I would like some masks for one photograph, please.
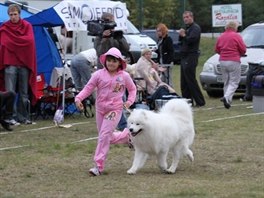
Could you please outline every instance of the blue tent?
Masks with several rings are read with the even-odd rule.
[[[61,19],[53,8],[54,7],[51,7],[31,16],[27,17],[26,20],[30,22],[32,25],[36,26],[53,27],[60,26],[64,25],[64,23],[62,19]]]
[[[35,26],[32,22],[34,33],[36,46],[37,62],[37,70],[38,74],[43,73],[44,73],[46,82],[50,83],[50,78],[52,71],[54,67],[62,67],[63,65],[61,57],[58,51],[56,46],[52,40],[46,28],[42,26]],[[9,17],[7,13],[8,6],[0,3],[0,24],[8,20],[10,18]],[[35,15],[25,10],[21,10],[21,18],[24,18],[26,21],[28,17],[33,16]],[[31,21],[28,20],[30,23]]]

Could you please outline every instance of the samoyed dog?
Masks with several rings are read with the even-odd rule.
[[[155,112],[143,109],[137,109],[133,110],[128,118],[128,127],[131,135],[131,139],[133,143],[135,150],[134,158],[132,166],[127,172],[129,174],[135,174],[139,169],[143,167],[149,155],[156,155],[158,165],[163,172],[171,174],[175,172],[181,157],[185,155],[192,161],[194,160],[193,154],[190,148],[194,140],[195,132],[194,128],[192,110],[189,104],[183,99],[171,99],[161,108],[159,112]],[[170,150],[173,154],[171,166],[168,168],[167,161],[167,156]]]

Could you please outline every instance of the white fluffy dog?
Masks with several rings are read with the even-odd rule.
[[[177,166],[182,155],[187,155],[190,160],[194,160],[193,154],[190,148],[193,142],[195,134],[193,121],[192,110],[189,104],[183,99],[172,99],[167,102],[158,113],[152,111],[141,109],[136,109],[132,111],[128,119],[128,127],[130,131],[135,150],[134,160],[131,168],[126,172],[129,174],[135,174],[139,169],[143,167],[149,155],[156,155],[158,165],[163,172],[170,173],[175,173]],[[167,166],[167,156],[170,150],[171,150],[173,154],[172,163],[170,167]]]

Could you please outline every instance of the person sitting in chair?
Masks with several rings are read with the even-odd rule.
[[[253,96],[252,95],[252,90],[251,85],[253,77],[257,75],[264,75],[264,61],[260,63],[256,65],[257,64],[249,64],[249,67],[246,78],[246,91],[244,97],[241,99],[244,101],[252,101]]]
[[[151,50],[146,48],[141,52],[141,56],[137,63],[136,64],[135,69],[136,67],[135,76],[137,78],[142,78],[144,79],[137,82],[138,87],[140,87],[142,89],[146,88],[147,90],[147,94],[151,95],[156,91],[159,86],[165,85],[171,93],[175,93],[175,90],[167,84],[162,81],[159,76],[157,70],[159,70],[159,68],[158,64],[154,62],[151,58],[152,53]]]
[[[10,123],[6,120],[10,120],[12,118],[13,112],[13,108],[16,95],[14,92],[10,91],[4,92],[0,91],[0,123],[4,129],[9,130],[7,131],[11,131],[14,130],[10,127]]]

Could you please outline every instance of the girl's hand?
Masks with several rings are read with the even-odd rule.
[[[126,111],[130,113],[133,112],[129,109],[130,105],[128,102],[127,102],[124,102],[123,106]]]
[[[82,102],[80,101],[76,101],[75,104],[78,110],[83,111],[84,108]]]
[[[125,109],[129,109],[130,106],[129,103],[125,102],[124,103],[123,105]]]

